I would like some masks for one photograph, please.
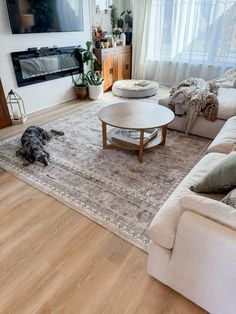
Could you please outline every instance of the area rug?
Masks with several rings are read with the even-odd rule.
[[[168,131],[166,146],[144,153],[144,163],[139,163],[135,152],[119,150],[103,150],[101,146],[101,123],[96,115],[99,109],[109,103],[105,101],[96,101],[92,107],[42,126],[48,130],[53,129],[65,131],[65,136],[55,138],[47,145],[47,149],[51,155],[51,163],[46,167],[36,163],[24,168],[21,159],[14,155],[20,144],[20,134],[0,142],[0,167],[19,178],[62,202],[140,248],[147,251],[149,240],[147,236],[147,230],[154,216],[177,185],[204,153],[209,141],[205,139],[193,136],[188,137],[181,133],[173,131]]]

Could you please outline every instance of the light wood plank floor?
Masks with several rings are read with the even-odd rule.
[[[128,313],[138,313],[142,314],[157,313],[193,314],[205,312],[180,295],[149,276],[146,272],[147,255],[142,251],[49,196],[0,169],[0,313],[53,313],[57,314],[66,313],[86,313],[90,314],[101,313],[113,314]],[[91,104],[87,101],[82,102],[72,101],[30,115],[26,125],[47,123],[52,120],[79,110]],[[7,128],[0,131],[0,139],[5,138],[22,131],[27,125]]]

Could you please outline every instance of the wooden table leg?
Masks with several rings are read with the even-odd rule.
[[[167,125],[166,125],[162,127],[162,140],[161,145],[165,145],[166,141],[167,129]]]
[[[140,133],[140,140],[139,155],[139,161],[141,164],[143,160],[143,156],[144,142],[144,130],[141,130]]]
[[[102,137],[103,149],[107,148],[107,126],[105,122],[102,122]]]

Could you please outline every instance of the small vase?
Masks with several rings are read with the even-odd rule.
[[[120,35],[120,39],[121,41],[123,46],[127,45],[126,44],[126,37],[125,33],[123,33]]]
[[[104,42],[104,48],[109,48],[110,43],[108,42]]]

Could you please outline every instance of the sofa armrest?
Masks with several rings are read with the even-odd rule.
[[[168,269],[168,285],[182,294],[211,313],[223,314],[230,313],[236,313],[236,300],[235,296],[236,276],[236,232],[229,228],[198,214],[186,210],[181,217],[178,225],[174,247],[171,256]]]
[[[200,215],[210,219],[218,223],[228,227],[232,229],[232,230],[236,230],[236,209],[219,201],[205,197],[201,196],[193,195],[185,195],[180,200],[180,206],[183,212],[188,211],[194,212]]]

